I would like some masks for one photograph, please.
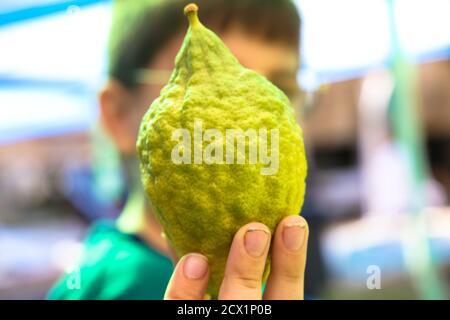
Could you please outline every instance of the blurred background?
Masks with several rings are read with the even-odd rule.
[[[450,0],[296,0],[302,18],[301,41],[301,67],[297,78],[302,93],[295,103],[304,132],[310,168],[306,202],[303,213],[311,224],[312,238],[309,250],[306,290],[308,297],[323,299],[450,299]],[[128,191],[117,151],[99,126],[97,93],[106,78],[108,33],[111,25],[112,2],[103,0],[1,0],[0,5],[0,299],[41,299],[63,271],[70,267],[82,248],[81,242],[91,222],[100,218],[115,218],[122,209]]]

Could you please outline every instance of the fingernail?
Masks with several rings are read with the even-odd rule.
[[[253,228],[249,228],[245,234],[244,243],[247,253],[252,256],[256,258],[262,256],[264,253],[268,244],[270,233],[263,229]]]
[[[190,279],[198,279],[202,278],[206,275],[208,268],[208,264],[207,260],[203,256],[194,254],[190,254],[192,255],[187,256],[184,262],[183,267],[183,271],[185,276]]]
[[[291,218],[291,220],[285,223],[283,231],[283,241],[286,248],[291,251],[296,251],[300,249],[304,243],[305,231],[306,224],[304,220],[297,216]]]

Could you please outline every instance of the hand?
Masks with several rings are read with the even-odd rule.
[[[234,299],[239,300],[290,300],[303,299],[304,275],[306,260],[308,233],[308,227],[306,221],[301,216],[290,216],[283,219],[277,227],[271,246],[271,270],[263,297],[262,293],[262,279],[265,263],[270,245],[270,231],[266,225],[259,223],[250,223],[240,228],[233,239],[228,258],[224,277],[219,294],[219,299],[224,300]],[[182,257],[177,264],[166,292],[165,299],[170,300],[184,299],[189,300],[203,300],[208,283],[209,271],[207,258],[197,253],[192,253]]]

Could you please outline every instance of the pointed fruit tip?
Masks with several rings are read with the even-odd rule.
[[[188,17],[190,24],[196,24],[198,21],[199,23],[197,14],[198,10],[198,6],[194,3],[189,3],[191,4],[186,5],[184,9],[184,14]]]
[[[198,6],[194,3],[189,3],[191,4],[186,5],[184,9],[184,14],[187,15],[193,12],[198,12]]]

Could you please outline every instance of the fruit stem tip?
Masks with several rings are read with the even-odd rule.
[[[186,5],[184,9],[184,13],[188,18],[191,25],[196,24],[198,21],[199,23],[197,14],[198,10],[198,6],[194,3],[189,3],[191,4]]]

